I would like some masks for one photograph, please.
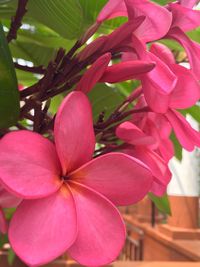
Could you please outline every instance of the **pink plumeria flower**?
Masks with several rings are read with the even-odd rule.
[[[154,137],[150,135],[145,134],[141,129],[131,122],[127,121],[119,125],[116,130],[116,136],[124,141],[129,145],[122,151],[142,161],[151,169],[154,179],[150,191],[156,195],[161,196],[166,192],[166,188],[171,178],[171,174],[168,167],[167,162],[155,151],[151,147],[156,141]]]
[[[176,75],[178,79],[177,83],[175,87],[171,93],[167,96],[162,95],[156,96],[159,97],[160,105],[158,105],[154,98],[157,92],[152,92],[152,99],[148,102],[151,102],[151,107],[153,110],[163,114],[168,120],[172,126],[175,132],[178,139],[183,147],[187,150],[192,151],[194,148],[194,146],[200,146],[200,133],[193,129],[183,116],[178,112],[177,113],[176,109],[183,109],[188,108],[194,105],[200,98],[200,86],[192,71],[183,67],[172,62],[172,55],[170,51],[166,46],[159,44],[152,44],[151,51],[155,54],[168,64],[171,69]],[[155,108],[154,104],[157,105]]]
[[[166,36],[166,38],[174,39],[176,41],[181,44],[187,53],[191,68],[193,72],[198,80],[200,79],[200,70],[199,66],[200,62],[200,45],[196,42],[192,41],[184,32],[192,30],[200,26],[200,11],[198,10],[193,10],[192,8],[195,4],[198,1],[180,1],[180,4],[176,3],[172,3],[167,6],[167,7],[172,13],[173,18],[171,27],[169,31]]]
[[[2,183],[11,191],[24,199],[17,209],[11,221],[9,229],[9,239],[13,249],[20,258],[30,266],[39,266],[51,261],[67,251],[77,261],[82,265],[91,266],[105,265],[113,261],[118,255],[124,243],[125,237],[125,228],[121,217],[115,205],[127,205],[138,201],[143,198],[150,188],[153,180],[152,175],[148,167],[140,161],[122,153],[111,153],[92,159],[95,145],[95,140],[93,128],[91,107],[88,99],[83,92],[72,92],[65,99],[59,109],[56,117],[54,130],[55,144],[38,134],[27,131],[18,131],[7,134],[0,140],[0,175]]]
[[[128,16],[130,21],[134,21],[138,16],[145,16],[145,20],[134,32],[139,38],[145,42],[148,42],[162,38],[168,31],[171,25],[172,19],[172,14],[165,8],[150,1],[146,0],[109,0],[107,4],[104,7],[99,14],[97,18],[97,23],[101,23],[106,20],[116,17],[121,16]]]
[[[199,100],[200,96],[200,86],[192,71],[180,65],[175,64],[175,60],[171,51],[167,47],[163,45],[158,43],[154,43],[151,47],[150,51],[167,65],[177,78],[177,82],[175,86],[172,91],[168,94],[164,94],[156,90],[155,86],[149,85],[149,94],[145,96],[148,104],[153,111],[160,113],[166,113],[169,108],[182,109],[188,108],[192,106]]]
[[[143,92],[144,92],[145,98],[149,106],[151,107],[152,94],[154,93],[154,97],[161,95],[169,95],[173,90],[176,85],[177,81],[177,77],[165,62],[161,60],[158,56],[152,53],[146,49],[146,45],[134,35],[132,37],[132,43],[133,51],[135,52],[129,52],[123,53],[122,60],[123,61],[128,62],[126,61],[131,61],[138,58],[138,59],[149,62],[155,62],[156,66],[153,70],[149,72],[144,74],[138,75],[138,78],[141,79]],[[159,102],[156,97],[157,105],[155,106],[159,106]]]

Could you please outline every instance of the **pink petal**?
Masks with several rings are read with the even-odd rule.
[[[104,195],[116,205],[128,205],[137,202],[143,198],[148,192],[152,182],[152,176],[147,166],[143,164],[140,160],[135,159],[125,154],[121,153],[109,153],[93,160],[83,166],[78,170],[71,174],[71,179],[87,186],[99,192]]]
[[[180,28],[176,27],[176,28],[171,29],[167,36],[168,37],[172,39],[174,39],[182,45],[186,51],[191,67],[191,68],[197,79],[198,80],[199,80],[200,74],[200,67],[199,69],[200,63],[200,44],[197,43],[191,40],[190,39]]]
[[[154,43],[151,45],[150,52],[152,53],[156,56],[166,64],[168,65],[177,63],[175,61],[175,60],[174,56],[170,49],[166,46],[160,43]]]
[[[55,141],[57,150],[62,166],[64,175],[72,171],[87,162],[91,159],[94,151],[95,143],[95,137],[94,135],[93,124],[91,106],[87,97],[81,92],[72,92],[65,98],[60,107],[57,113],[54,130],[55,136]]]
[[[133,35],[132,40],[133,46],[137,53],[140,59],[145,60],[156,63],[156,67],[153,70],[146,74],[141,76],[142,78],[142,85],[144,80],[145,86],[149,84],[149,83],[153,86],[154,86],[156,90],[162,92],[160,93],[168,94],[172,91],[176,84],[177,80],[177,78],[167,65],[155,55],[147,51],[146,52],[146,47],[144,45],[137,37]]]
[[[75,204],[72,195],[67,187],[63,186],[60,191],[50,196],[43,199],[33,200],[24,200],[17,209],[11,221],[9,229],[9,239],[12,247],[16,254],[26,263],[30,266],[39,266],[49,262],[61,255],[71,246],[76,238],[77,232],[77,222]]]
[[[193,6],[199,1],[197,0],[179,0],[182,6],[184,6],[189,8],[193,8]]]
[[[177,137],[180,143],[186,150],[191,151],[193,150],[195,146],[196,146],[200,147],[200,133],[193,129],[190,125],[182,115],[176,111],[171,109],[165,114],[166,117],[169,121],[172,126]]]
[[[8,208],[17,207],[21,201],[21,199],[16,197],[15,196],[11,194],[2,187],[0,185],[0,206],[4,208]]]
[[[151,109],[153,111],[159,113],[163,113],[167,112],[168,108],[169,108],[170,94],[166,94],[162,93],[158,90],[157,90],[153,84],[151,84],[149,79],[144,78],[142,81],[144,95],[145,97],[145,99],[148,105]]]
[[[136,75],[142,74],[151,71],[155,66],[155,64],[151,62],[142,61],[136,60],[132,61],[122,62],[121,63],[115,64],[107,68],[100,80],[101,82],[105,82],[112,83],[120,82],[133,79]]]
[[[148,148],[142,147],[136,146],[138,147],[133,147],[125,151],[127,152],[127,153],[136,158],[137,158],[146,164],[150,169],[151,170],[154,177],[154,182],[166,186],[169,182],[171,178],[171,174],[168,168],[168,166],[166,162],[156,153]]]
[[[106,20],[116,17],[121,16],[127,16],[127,12],[126,7],[123,0],[109,0],[108,2],[103,8],[99,14],[97,18],[97,22],[100,23],[101,23]]]
[[[81,264],[88,266],[97,266],[104,265],[108,264],[116,259],[120,252],[123,246],[125,239],[126,234],[125,231],[125,227],[119,212],[112,203],[101,195],[91,189],[77,183],[70,182],[70,186],[75,200],[77,211],[78,229],[78,235],[76,240],[72,246],[70,247],[68,251],[72,258],[73,258]]]
[[[178,80],[175,88],[171,94],[170,100],[169,104],[171,108],[182,109],[188,108],[194,105],[200,98],[200,87],[199,83],[196,79],[191,71],[182,66],[175,64],[170,66],[172,67],[171,68],[178,78]]]
[[[6,234],[7,232],[7,223],[3,212],[1,208],[0,209],[0,236],[2,232],[2,234]]]
[[[174,147],[172,141],[168,139],[162,139],[159,145],[158,150],[161,155],[162,158],[167,162],[169,162],[170,159],[172,159],[175,153],[174,151]]]
[[[173,19],[172,27],[180,27],[184,32],[186,31],[190,31],[200,26],[200,11],[198,10],[193,10],[189,8],[183,6],[176,3],[172,3],[170,4],[169,5],[170,11],[172,11]]]
[[[100,36],[100,37],[96,39],[85,47],[77,56],[77,57],[79,61],[83,61],[92,55],[99,52],[100,51],[101,51],[104,46],[104,45],[108,38],[107,36]]]
[[[61,172],[59,161],[56,152],[55,147],[52,142],[40,135],[39,134],[27,131],[15,131],[17,132],[12,132],[4,136],[0,141],[0,177],[1,181],[6,188],[15,195],[22,198],[37,198],[46,196],[56,192],[61,185],[61,181],[58,179]]]
[[[116,136],[123,140],[127,143],[134,145],[147,145],[152,144],[156,141],[155,140],[152,136],[148,135],[145,134],[142,130],[132,123],[127,121],[118,126],[116,130]]]
[[[127,40],[129,44],[130,41],[131,43],[131,38],[132,34],[139,25],[144,21],[145,17],[139,17],[133,21],[129,21],[123,24],[119,27],[114,30],[113,32],[108,35],[107,41],[104,46],[102,51],[101,52],[103,53],[111,51],[115,51],[116,48],[118,51],[120,47],[120,51],[121,53],[123,49],[122,49],[124,45],[127,46]]]
[[[86,94],[87,93],[89,92],[100,79],[104,73],[109,63],[111,58],[111,54],[109,53],[107,53],[97,59],[87,71],[85,72],[80,81],[77,85],[75,90],[80,91],[81,91]]]
[[[134,33],[142,40],[146,43],[155,40],[157,40],[163,37],[168,31],[171,25],[172,19],[172,14],[165,8],[150,1],[146,0],[125,0],[129,17],[129,20],[133,20],[139,16],[145,16],[146,18],[144,22],[141,25]]]
[[[154,181],[151,188],[150,192],[151,192],[155,195],[160,197],[162,196],[166,193],[167,187],[158,183]]]

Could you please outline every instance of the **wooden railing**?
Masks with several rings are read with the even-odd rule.
[[[143,240],[144,234],[142,230],[129,224],[127,224],[127,236],[125,245],[118,259],[118,260],[125,261],[142,261],[143,259]]]

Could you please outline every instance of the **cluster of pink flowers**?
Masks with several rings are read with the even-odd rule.
[[[8,227],[2,210],[0,210],[0,230],[4,233],[8,230],[9,240],[13,249],[20,258],[30,266],[39,266],[53,260],[65,252],[81,264],[89,266],[98,266],[110,263],[117,257],[123,246],[126,234],[124,223],[116,206],[130,205],[139,201],[150,191],[159,197],[164,193],[172,175],[167,164],[174,154],[173,144],[170,140],[170,135],[173,130],[183,148],[189,151],[200,145],[200,133],[193,129],[183,116],[177,110],[192,107],[200,99],[200,45],[189,39],[185,32],[200,26],[200,11],[192,9],[197,1],[191,0],[180,0],[162,7],[148,0],[109,0],[97,18],[96,25],[98,26],[106,20],[119,16],[128,16],[128,21],[108,35],[99,37],[84,48],[78,55],[80,62],[96,54],[97,59],[85,73],[73,92],[66,96],[56,115],[54,129],[54,142],[34,132],[20,130],[6,134],[0,141],[0,179],[2,186],[0,190],[0,208],[17,207]],[[129,120],[117,125],[115,134],[123,143],[120,150],[93,158],[96,141],[93,126],[91,106],[87,94],[98,82],[114,83],[138,78],[142,84],[127,99],[135,102],[135,112]],[[162,38],[173,39],[181,44],[187,53],[190,65],[190,69],[177,64],[172,52],[163,44],[156,42]],[[120,53],[120,63],[111,65],[111,55]]]

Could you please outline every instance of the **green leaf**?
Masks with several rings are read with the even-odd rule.
[[[83,14],[82,9],[78,0],[29,0],[27,5],[28,11],[26,16],[31,17],[35,19],[39,22],[42,23],[53,30],[58,33],[62,36],[68,39],[74,39],[79,37],[82,31],[83,25]]]
[[[84,23],[84,30],[94,23],[95,22],[98,15],[101,10],[108,1],[106,0],[95,1],[93,0],[79,0],[80,3],[83,11]],[[119,17],[106,21],[103,23],[98,31],[100,33],[108,33],[109,31],[114,29],[119,26],[126,21],[127,21],[127,18],[123,17]]]
[[[176,137],[174,133],[172,133],[170,137],[170,138],[172,141],[174,146],[175,152],[175,156],[180,162],[182,159],[182,147]]]
[[[76,41],[67,40],[57,35],[53,34],[46,34],[48,33],[44,30],[41,32],[39,32],[31,30],[20,30],[18,33],[18,37],[17,39],[18,41],[30,44],[34,44],[40,46],[50,48],[54,48],[58,49],[58,48],[62,47],[68,50],[72,47],[75,42]]]
[[[56,96],[51,99],[50,107],[49,108],[49,112],[54,115],[55,115],[58,110],[59,107],[64,97],[64,95],[60,94]]]
[[[0,128],[4,128],[14,125],[17,120],[19,116],[19,95],[17,81],[13,63],[11,55],[5,37],[2,24],[0,24]]]
[[[185,110],[181,110],[183,111],[181,112],[183,115],[190,114],[196,121],[200,123],[200,106],[196,105],[192,107]]]
[[[10,49],[14,58],[24,59],[24,60],[33,62],[36,66],[40,65],[44,65],[47,66],[50,60],[55,56],[56,51],[57,50],[52,48],[40,46],[33,43],[31,44],[23,42],[15,41],[17,42],[12,42],[10,45]]]
[[[165,5],[169,3],[175,1],[173,0],[152,0],[155,2],[160,5]]]
[[[8,236],[6,235],[1,234],[0,237],[0,249],[2,249],[4,245],[4,244],[9,243],[8,238]]]
[[[17,80],[18,78],[18,84],[21,85],[26,86],[30,86],[36,83],[37,81],[38,83],[38,79],[36,75],[29,72],[22,71],[20,70],[16,70]]]
[[[10,266],[13,266],[13,263],[16,255],[14,251],[13,251],[11,247],[8,251],[8,262]]]
[[[167,46],[172,50],[178,51],[179,52],[184,51],[183,47],[177,42],[173,40],[165,39],[161,40],[159,42]]]
[[[171,215],[170,203],[169,202],[167,194],[163,195],[165,196],[159,197],[156,196],[152,193],[148,193],[148,195],[149,197],[160,211],[169,215]]]
[[[88,95],[90,100],[91,100],[93,111],[93,117],[95,121],[98,119],[99,114],[103,111],[105,112],[105,118],[109,118],[108,117],[125,98],[118,90],[112,87],[110,87],[105,84],[97,84]]]

